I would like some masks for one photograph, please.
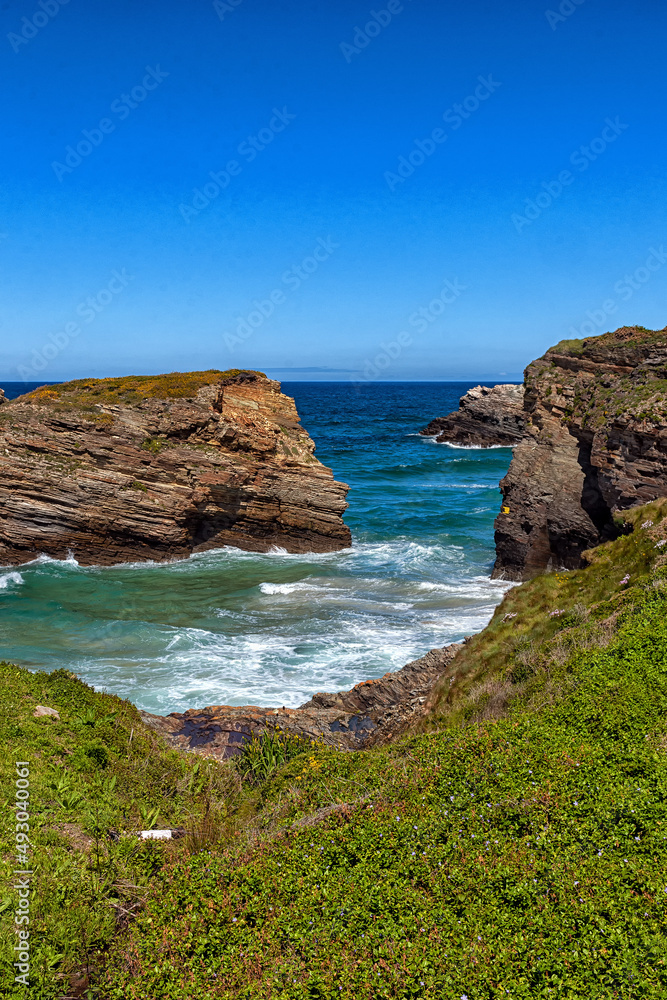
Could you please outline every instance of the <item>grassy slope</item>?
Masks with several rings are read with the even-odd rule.
[[[13,810],[16,760],[30,762],[30,863],[35,872],[31,910],[32,975],[30,997],[60,997],[73,970],[96,966],[114,934],[140,901],[154,869],[173,847],[140,843],[135,835],[113,841],[106,831],[129,831],[154,827],[188,827],[190,847],[196,846],[207,799],[219,811],[231,771],[167,749],[142,723],[136,707],[113,696],[97,693],[68,672],[32,673],[8,664],[0,664],[0,799],[4,819],[0,829],[0,996],[26,996],[22,986],[12,990],[15,894],[11,890],[16,863]],[[57,709],[61,720],[32,716],[37,704]]]
[[[452,998],[664,998],[667,994],[667,593],[661,538],[667,538],[667,505],[656,503],[627,513],[636,531],[592,552],[589,569],[545,576],[511,590],[490,624],[457,658],[455,680],[442,686],[428,731],[361,754],[317,748],[292,760],[259,786],[237,787],[228,764],[211,768],[214,798],[224,791],[228,817],[219,803],[188,839],[126,858],[136,843],[122,839],[103,859],[99,876],[94,848],[79,857],[65,845],[38,854],[46,942],[63,953],[62,937],[76,933],[76,913],[54,905],[55,892],[100,923],[113,906],[97,904],[93,883],[122,862],[144,901],[136,919],[116,934],[107,971],[95,979],[106,1000],[213,998]],[[125,811],[134,796],[172,811],[174,823],[202,798],[189,783],[193,759],[176,757],[155,741],[126,760],[131,707],[103,697],[58,673],[49,678],[8,669],[2,688],[9,745],[2,788],[9,788],[13,757],[32,758],[36,800],[46,810],[41,838],[55,836],[47,829],[60,815],[47,781],[64,770],[91,791],[117,769]],[[84,722],[74,722],[79,700],[121,713],[111,724],[100,722],[99,737],[115,756],[103,770],[91,768]],[[60,690],[67,724],[29,721],[34,700],[57,707]],[[113,794],[104,799],[119,828],[128,829]],[[57,732],[73,754],[49,752]],[[45,985],[34,997],[57,996]],[[53,871],[56,854],[66,869]],[[100,945],[112,934],[107,921]]]

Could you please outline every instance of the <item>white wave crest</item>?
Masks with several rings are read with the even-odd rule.
[[[304,582],[299,582],[279,584],[267,582],[264,582],[258,585],[260,590],[263,594],[270,595],[282,594],[284,595],[293,593],[299,591],[303,591],[315,589],[312,585]]]
[[[6,590],[12,585],[20,585],[24,583],[22,575],[16,571],[0,576],[0,590]]]
[[[429,437],[427,438],[437,444],[441,444],[454,449],[469,450],[485,450],[506,449],[516,447],[512,445],[465,445],[448,441],[438,441],[433,437]]]

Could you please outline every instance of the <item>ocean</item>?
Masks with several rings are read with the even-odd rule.
[[[283,391],[295,398],[302,422],[316,443],[316,456],[351,487],[346,520],[354,536],[351,549],[329,554],[249,553],[227,547],[168,564],[128,564],[112,567],[80,567],[73,560],[57,561],[42,557],[22,567],[0,567],[0,657],[37,671],[65,667],[96,687],[130,699],[141,709],[160,714],[217,704],[297,707],[318,691],[338,691],[397,668],[429,651],[482,629],[510,584],[489,579],[493,560],[493,521],[499,509],[499,483],[512,459],[510,448],[460,448],[438,443],[417,433],[433,418],[457,409],[459,397],[475,383],[369,383],[358,389],[347,383],[283,382]],[[0,383],[10,398],[32,387]]]

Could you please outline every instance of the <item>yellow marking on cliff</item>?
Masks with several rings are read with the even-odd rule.
[[[507,514],[510,513],[510,507],[508,506],[502,506],[501,511],[501,513]]]

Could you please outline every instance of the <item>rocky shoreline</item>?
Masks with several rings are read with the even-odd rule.
[[[471,389],[460,399],[459,410],[431,421],[420,433],[425,436],[435,436],[438,443],[443,443],[471,447],[514,446],[521,440],[525,431],[525,418],[523,410],[524,386],[515,384],[501,384],[490,387],[479,385]]]
[[[348,691],[333,694],[319,693],[299,708],[262,708],[254,706],[215,706],[162,716],[142,712],[142,719],[148,727],[162,735],[176,748],[222,759],[237,755],[249,740],[264,733],[279,730],[294,736],[319,741],[344,749],[360,749],[386,741],[402,733],[429,711],[429,698],[437,683],[449,671],[461,644],[452,644],[441,649],[435,649],[393,673],[387,673],[381,678],[360,683]]]
[[[315,458],[313,441],[301,426],[294,401],[281,392],[279,383],[251,371],[208,371],[157,376],[83,380],[41,388],[9,402],[0,396],[0,565],[18,565],[44,554],[61,560],[71,554],[82,565],[183,558],[195,552],[229,545],[254,552],[280,546],[290,552],[331,552],[351,545],[350,531],[343,521],[348,487],[334,480],[332,472]]]
[[[66,386],[41,390],[8,404],[0,396],[0,467],[0,561],[26,561],[40,551],[61,557],[70,548],[81,562],[125,561],[132,557],[168,558],[226,544],[261,551],[279,543],[290,551],[329,551],[350,544],[349,532],[342,520],[347,488],[313,457],[314,444],[299,425],[295,404],[261,373],[192,373],[207,376],[191,395],[92,403],[67,397]],[[515,455],[501,486],[504,502],[494,525],[497,557],[492,576],[520,581],[550,568],[578,568],[586,564],[585,551],[625,531],[621,511],[667,495],[667,332],[625,328],[601,337],[560,343],[526,369],[525,385],[476,386],[461,398],[459,411],[434,420],[420,433],[467,447],[513,446]],[[177,748],[220,758],[234,756],[254,736],[275,730],[349,749],[359,749],[396,737],[427,712],[435,684],[450,672],[460,644],[432,650],[396,672],[336,694],[319,693],[298,709],[214,706],[163,716],[142,713],[143,721]],[[85,524],[73,531],[72,518],[81,517],[80,499],[94,488],[97,506],[85,508]],[[60,513],[45,535],[44,502]],[[123,543],[113,547],[114,532],[122,532]],[[127,507],[134,511],[134,521],[127,522]]]

